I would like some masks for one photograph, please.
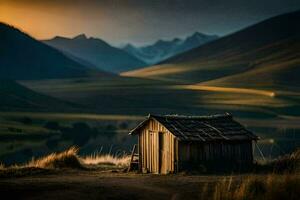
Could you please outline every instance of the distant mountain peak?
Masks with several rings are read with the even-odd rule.
[[[1,53],[0,72],[0,79],[25,80],[41,79],[62,78],[84,77],[89,75],[90,69],[87,67],[67,57],[62,52],[36,40],[29,35],[9,25],[0,24],[0,42],[1,46],[0,55]]]
[[[202,37],[206,37],[209,36],[205,34],[197,31],[191,36],[198,36]]]
[[[85,40],[88,39],[86,35],[85,34],[81,34],[76,36],[72,39],[77,40],[83,40],[81,39]]]
[[[158,44],[157,45],[166,43],[166,41],[161,39],[160,39],[154,44]]]
[[[124,49],[128,49],[137,48],[132,44],[129,43],[127,44],[122,48]]]
[[[172,41],[172,42],[177,43],[182,41],[182,40],[178,38],[174,38]]]
[[[211,37],[218,37],[214,35],[209,35],[196,31],[198,32],[196,32],[192,35],[186,38],[187,39],[199,39],[200,40],[205,39]]]
[[[136,47],[132,45],[127,45],[123,47],[124,50],[138,58],[143,61],[149,64],[154,64],[160,62],[165,59],[169,58],[173,56],[204,44],[209,42],[218,38],[218,36],[214,35],[208,35],[198,32],[196,32],[191,35],[183,39],[177,37],[173,39],[164,40],[162,39],[158,40],[154,43],[149,45],[147,45],[140,47]]]
[[[112,46],[108,43],[101,39],[92,37],[88,38],[85,34],[81,34],[73,38],[62,40],[54,41],[56,40],[48,40],[44,42],[50,46],[60,50],[66,54],[69,58],[74,59],[79,62],[85,64],[89,63],[99,69],[111,72],[118,73],[124,71],[132,70],[146,65],[146,63],[140,60],[134,56],[121,49]]]
[[[54,36],[52,40],[58,40],[65,39],[69,39],[62,36],[55,36],[55,38]]]

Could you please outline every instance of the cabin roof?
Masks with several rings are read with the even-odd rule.
[[[136,128],[132,130],[129,134],[138,134],[140,129],[151,119],[155,120],[161,124],[175,136],[178,140],[183,141],[201,141],[228,140],[256,140],[259,138],[239,123],[233,119],[232,115],[225,113],[227,114],[222,114],[206,116],[194,116],[172,115],[153,115],[149,114],[146,120],[140,123]]]

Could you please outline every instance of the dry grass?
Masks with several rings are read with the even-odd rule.
[[[47,156],[37,159],[33,159],[25,166],[30,167],[43,168],[47,169],[64,168],[73,168],[78,169],[83,167],[77,154],[79,150],[79,149],[75,147],[72,147],[67,150],[63,152],[59,153],[53,153]]]
[[[79,149],[76,147],[72,147],[62,152],[56,153],[52,153],[46,156],[37,159],[33,158],[32,160],[27,163],[23,165],[15,165],[7,167],[0,163],[0,170],[20,170],[26,168],[35,169],[33,168],[42,169],[62,169],[66,168],[73,169],[80,169],[95,168],[103,166],[114,166],[119,168],[123,168],[128,167],[130,160],[130,156],[126,155],[120,156],[116,156],[108,154],[104,155],[98,154],[93,154],[88,156],[82,157],[78,156]]]
[[[249,176],[242,180],[237,183],[233,183],[232,178],[226,179],[216,184],[214,189],[213,194],[201,195],[204,196],[211,196],[213,200],[275,200],[284,199],[295,200],[299,198],[300,192],[300,177],[296,175],[292,175],[288,174],[284,175],[276,175],[272,174],[267,176],[259,176],[255,175]]]
[[[285,156],[279,158],[273,162],[274,167],[274,172],[277,173],[300,173],[300,148],[298,149],[289,155],[285,155]]]
[[[0,170],[4,170],[5,169],[5,165],[2,163],[0,163]]]
[[[104,155],[98,154],[93,154],[88,156],[82,157],[81,158],[78,154],[79,149],[76,147],[72,147],[68,149],[67,150],[60,153],[53,153],[47,156],[38,159],[34,159],[25,166],[29,167],[33,167],[50,169],[59,168],[75,168],[73,169],[87,168],[91,166],[94,167],[102,165],[110,165],[120,167],[125,167],[129,166],[130,156],[125,155],[121,157],[115,156],[108,154]]]
[[[223,181],[216,183],[215,187],[212,193],[207,192],[200,196],[208,197],[212,197],[211,199],[216,200],[279,200],[286,199],[293,200],[299,199],[300,193],[300,149],[298,149],[294,152],[267,163],[261,164],[262,167],[266,169],[266,172],[274,172],[266,176],[267,175],[251,175],[238,181],[233,181],[233,178],[225,178]],[[211,198],[201,198],[204,199],[209,199]]]
[[[276,159],[269,161],[261,161],[256,164],[256,171],[259,172],[264,172],[268,173],[272,172],[278,174],[300,174],[300,148],[289,154],[285,155]]]
[[[128,167],[130,161],[130,157],[131,156],[125,155],[121,157],[114,156],[109,154],[105,154],[107,155],[92,155],[81,158],[82,163],[83,163],[86,165],[113,165],[121,167]]]
[[[89,169],[110,170],[123,169],[128,167],[130,160],[130,156],[125,155],[121,157],[110,155],[109,154],[105,155],[94,154],[89,156],[84,157],[80,157],[78,154],[79,149],[76,147],[72,147],[62,152],[56,153],[52,153],[46,156],[37,159],[33,159],[27,163],[22,165],[5,166],[0,162],[0,177],[14,177],[30,175],[37,174],[48,174],[54,172],[53,169],[78,169],[82,170]]]

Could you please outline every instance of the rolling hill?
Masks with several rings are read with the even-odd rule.
[[[297,118],[300,114],[300,95],[298,74],[299,64],[299,29],[296,25],[299,19],[299,11],[272,18],[230,35],[169,59],[156,66],[121,74],[125,76],[137,76],[135,77],[106,77],[101,79],[93,78],[80,78],[53,80],[24,81],[20,83],[38,92],[91,108],[97,113],[108,114],[133,114],[144,115],[150,113],[166,114],[170,113],[185,114],[210,114],[224,112],[229,112],[238,117],[251,118],[256,120],[260,118]]]
[[[149,64],[154,64],[171,57],[177,54],[179,54],[207,43],[217,39],[219,37],[215,35],[207,35],[202,33],[196,32],[194,34],[184,39],[175,38],[175,39],[169,41],[165,40],[158,40],[155,44],[140,47],[136,47],[130,44],[126,45],[123,49],[129,53]]]
[[[66,55],[71,55],[88,62],[95,66],[99,69],[111,72],[119,73],[120,72],[131,70],[146,66],[146,64],[142,61],[122,50],[111,46],[107,43],[102,40],[94,38],[88,38],[83,34],[72,38],[66,38],[58,36],[52,39],[43,41],[44,43],[53,47],[61,51],[66,53]]]
[[[26,80],[31,79],[66,78],[87,76],[92,73],[90,69],[70,59],[57,50],[32,38],[28,35],[13,27],[3,23],[0,23],[0,79]],[[96,74],[101,74],[101,72],[97,70]]]
[[[199,84],[223,86],[245,87],[258,88],[279,88],[277,87],[291,88],[300,87],[300,79],[297,77],[300,72],[300,27],[297,25],[300,20],[300,11],[285,14],[266,20],[242,30],[202,46],[166,60],[155,66],[133,71],[123,73],[124,76],[143,77],[154,79],[167,80],[190,84]]]
[[[81,108],[75,104],[64,101],[35,92],[23,86],[12,80],[0,80],[0,99],[1,97],[0,111],[36,111],[34,112],[41,111],[52,111],[50,112],[59,111],[61,112],[66,111],[73,111],[77,108]]]

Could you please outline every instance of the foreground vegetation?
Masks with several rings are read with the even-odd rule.
[[[129,165],[130,156],[126,155],[119,156],[108,154],[94,154],[86,156],[79,156],[78,154],[79,148],[75,147],[72,147],[60,153],[53,153],[43,157],[37,159],[33,158],[27,163],[19,165],[14,165],[6,167],[2,164],[0,166],[0,177],[9,177],[29,175],[36,174],[53,172],[53,170],[67,169],[88,170],[94,169],[109,170],[121,170],[125,168]]]
[[[0,165],[0,177],[12,177],[30,175],[35,175],[31,180],[40,180],[46,174],[51,174],[58,180],[62,175],[76,181],[84,182],[84,178],[88,179],[88,187],[94,187],[89,184],[101,184],[109,190],[109,185],[105,185],[107,181],[112,181],[114,185],[125,181],[134,182],[132,185],[136,185],[135,181],[140,183],[139,188],[132,189],[130,184],[123,183],[116,187],[122,190],[124,194],[130,193],[133,196],[144,198],[149,188],[152,188],[154,193],[160,194],[161,190],[165,190],[164,196],[172,191],[182,192],[187,195],[192,195],[190,199],[237,200],[258,200],[297,199],[300,194],[300,175],[299,171],[300,167],[300,150],[272,161],[255,165],[253,173],[249,174],[215,175],[202,175],[204,174],[186,175],[182,174],[165,176],[143,176],[136,174],[121,173],[128,167],[130,156],[126,155],[119,156],[95,154],[87,156],[78,156],[78,149],[74,146],[69,149],[59,153],[53,153],[47,156],[32,160],[22,165],[18,165],[7,167]],[[96,183],[100,181],[99,176],[107,176],[111,177],[102,183]],[[185,191],[178,191],[178,187],[185,187]],[[108,172],[120,172],[118,173],[103,173],[107,175],[101,175],[103,171]],[[137,189],[145,191],[138,195]],[[195,185],[195,181],[200,181],[199,185]],[[99,194],[95,191],[91,191],[91,194]],[[63,185],[59,179],[56,183]],[[76,188],[70,187],[70,190],[77,190]],[[174,192],[170,197],[177,196]],[[119,193],[113,194],[109,193],[110,197]],[[73,169],[69,171],[65,171],[65,169]],[[148,188],[146,192],[143,187]],[[151,182],[149,187],[147,182]],[[77,180],[78,176],[82,177]]]
[[[207,199],[207,196],[211,196],[212,199],[217,200],[279,200],[284,199],[295,200],[299,198],[300,194],[300,149],[299,149],[289,155],[286,155],[275,160],[266,163],[260,164],[260,169],[264,171],[269,170],[270,173],[266,176],[256,175],[258,174],[250,175],[235,182],[234,182],[232,177],[226,178],[222,181],[218,182],[215,186],[212,194],[209,194],[207,188],[203,187],[202,190],[202,199]]]
[[[299,190],[300,186],[300,177],[294,174],[293,175],[289,174],[279,175],[271,174],[264,177],[253,175],[247,177],[236,183],[232,181],[232,178],[228,178],[216,184],[212,195],[212,199],[217,200],[264,200],[279,200],[284,199],[295,200],[299,198],[300,192]],[[203,199],[207,199],[208,194],[205,188],[203,188]]]

